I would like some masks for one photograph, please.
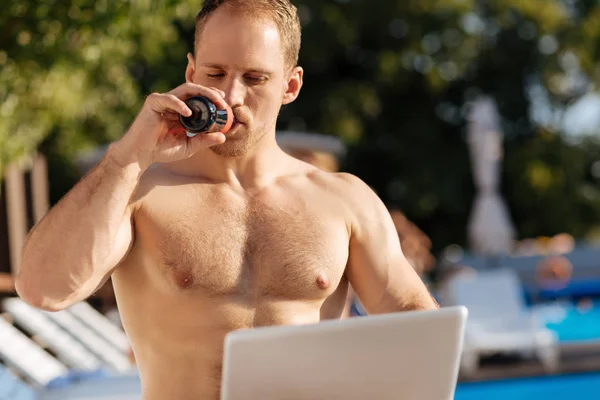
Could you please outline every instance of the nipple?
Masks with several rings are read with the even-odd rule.
[[[191,286],[194,282],[194,279],[192,274],[188,272],[184,272],[184,273],[179,274],[176,278],[178,286],[182,288],[186,288]]]
[[[319,288],[324,290],[328,288],[329,288],[330,284],[329,280],[325,274],[321,272],[318,276],[316,280],[316,282]]]

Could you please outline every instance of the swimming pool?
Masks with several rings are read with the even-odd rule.
[[[600,304],[597,300],[596,302],[583,303],[578,307],[568,304],[554,304],[536,307],[535,311],[543,323],[550,329],[557,333],[560,343],[566,343],[600,341]]]
[[[526,378],[470,383],[462,383],[457,386],[454,400],[561,400],[570,399],[577,400],[598,399],[600,395],[600,373],[580,374]]]
[[[561,400],[570,399],[577,400],[600,399],[600,365],[598,365],[599,372],[587,373],[498,380],[483,382],[459,383],[456,390],[455,400]],[[578,307],[568,303],[554,303],[534,307],[534,311],[542,323],[557,334],[561,346],[565,349],[572,345],[592,343],[597,342],[600,350],[600,302],[596,301],[582,304]]]

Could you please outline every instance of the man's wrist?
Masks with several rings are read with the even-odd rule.
[[[151,163],[137,156],[132,152],[124,148],[121,142],[117,141],[110,144],[108,147],[106,154],[106,160],[119,169],[129,172],[139,177],[148,169]]]

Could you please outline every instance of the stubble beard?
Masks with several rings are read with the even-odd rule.
[[[210,147],[211,151],[218,156],[229,158],[239,157],[245,155],[264,135],[245,126],[241,129],[247,130],[244,132],[237,132],[238,136],[241,133],[240,137],[225,141],[224,143]]]

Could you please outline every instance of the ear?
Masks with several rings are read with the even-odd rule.
[[[185,74],[186,82],[187,83],[192,83],[194,82],[195,70],[195,59],[192,53],[188,53],[187,55],[187,59],[188,61]]]
[[[282,100],[282,104],[285,105],[293,102],[298,96],[302,87],[303,83],[303,69],[300,67],[294,67],[290,73],[285,89]]]

